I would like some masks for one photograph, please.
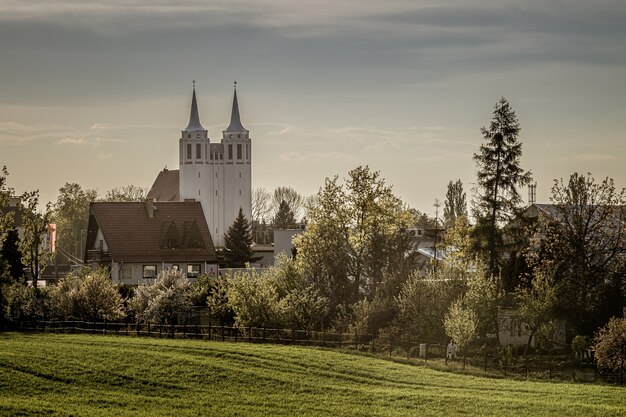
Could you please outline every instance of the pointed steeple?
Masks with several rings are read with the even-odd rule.
[[[234,85],[234,95],[230,123],[228,127],[224,132],[248,132],[248,130],[243,127],[241,123],[239,110],[236,90],[236,86],[237,82],[235,80]]]
[[[191,109],[189,122],[188,125],[185,129],[185,131],[207,131],[203,127],[200,122],[197,103],[196,97],[195,86],[195,79],[193,82],[193,92]]]

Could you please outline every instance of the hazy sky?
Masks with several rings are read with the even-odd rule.
[[[161,168],[178,168],[178,137],[188,122],[192,79],[196,79],[201,120],[213,141],[219,141],[230,114],[233,80],[237,80],[242,122],[251,132],[254,148],[253,185],[270,189],[285,184],[307,195],[316,192],[326,178],[366,163],[380,172],[404,201],[421,210],[431,212],[434,198],[444,199],[447,181],[461,178],[468,191],[475,179],[472,155],[481,143],[480,126],[487,125],[498,97],[505,96],[516,111],[522,127],[523,167],[532,171],[538,183],[538,201],[547,202],[552,181],[578,171],[613,177],[621,188],[626,183],[626,2],[594,0],[541,1],[527,0],[438,1],[340,0],[108,1],[0,0],[0,165],[6,164],[10,172],[9,182],[18,192],[39,188],[44,200],[56,200],[57,189],[68,181],[101,191],[127,184],[149,187]]]

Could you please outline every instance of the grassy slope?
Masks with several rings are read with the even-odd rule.
[[[141,339],[109,336],[45,335],[0,333],[0,415],[24,415],[57,413],[61,415],[231,415],[366,416],[460,415],[581,415],[626,415],[626,388],[609,386],[503,380],[454,374],[357,355],[311,348],[174,340]]]

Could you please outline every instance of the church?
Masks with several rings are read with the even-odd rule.
[[[165,169],[159,173],[147,196],[155,201],[170,202],[196,201],[201,203],[207,225],[216,247],[224,247],[224,234],[233,223],[241,207],[245,217],[251,221],[251,178],[252,146],[249,131],[244,128],[241,121],[235,82],[230,123],[222,133],[221,141],[212,142],[207,130],[201,125],[194,81],[189,121],[187,127],[181,131],[179,142],[179,170]]]

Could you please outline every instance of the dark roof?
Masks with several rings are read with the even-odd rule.
[[[102,232],[112,258],[116,262],[183,262],[187,261],[206,262],[213,262],[217,260],[215,250],[200,202],[91,202],[90,207],[90,215],[87,242],[87,249],[93,248],[99,227]],[[152,218],[148,213],[150,205],[154,208]]]
[[[147,198],[153,199],[159,201],[164,201],[175,202],[179,201],[179,170],[171,170],[165,169],[159,173],[147,195]]]

